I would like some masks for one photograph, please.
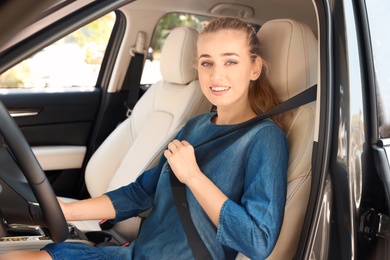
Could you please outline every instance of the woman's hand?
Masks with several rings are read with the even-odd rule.
[[[194,149],[192,145],[185,141],[174,140],[168,144],[168,149],[164,152],[164,156],[166,157],[171,168],[174,173],[180,182],[185,183],[183,184],[188,184],[190,178],[196,176],[194,175],[202,174],[196,161]]]
[[[175,140],[168,144],[168,150],[164,151],[164,156],[166,157],[171,168],[178,180],[187,185],[197,200],[213,222],[217,227],[222,205],[228,199],[215,184],[205,175],[201,172],[195,157],[194,148],[186,141]]]

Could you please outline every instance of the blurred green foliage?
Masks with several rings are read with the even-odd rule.
[[[164,43],[167,36],[171,30],[177,27],[184,26],[193,28],[199,31],[203,28],[204,22],[210,20],[209,17],[194,15],[178,13],[169,13],[160,19],[159,23],[157,25],[152,39],[151,46],[155,52],[159,53]]]

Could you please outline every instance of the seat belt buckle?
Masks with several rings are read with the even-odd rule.
[[[129,247],[131,243],[130,242],[126,242],[120,245],[123,247]]]
[[[126,117],[129,118],[130,117],[132,113],[132,109],[128,108],[127,107]]]
[[[133,109],[131,109],[127,101],[125,101],[123,105],[124,105],[127,110],[126,113],[126,117],[129,118],[131,116]]]

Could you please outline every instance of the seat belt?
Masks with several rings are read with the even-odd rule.
[[[207,248],[196,229],[191,217],[186,192],[186,186],[178,180],[175,174],[171,170],[170,177],[170,182],[175,204],[177,208],[181,222],[192,251],[195,260],[211,260],[212,258]],[[195,146],[194,149],[219,138],[243,128],[252,125],[265,119],[290,110],[311,102],[316,100],[317,88],[316,84],[293,97],[281,103],[277,106],[253,118],[226,131],[216,135]]]
[[[129,65],[123,82],[122,89],[125,89],[127,85],[129,89],[127,100],[125,101],[125,105],[127,109],[126,116],[128,117],[130,116],[135,105],[139,99],[140,95],[140,84],[143,68],[145,56],[146,51],[144,49],[146,34],[140,30],[137,35],[136,45],[129,50],[130,54],[132,57]]]

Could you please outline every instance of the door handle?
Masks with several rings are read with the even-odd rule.
[[[14,118],[19,117],[23,117],[34,116],[38,115],[41,109],[9,109],[8,111],[11,116],[12,117]]]

